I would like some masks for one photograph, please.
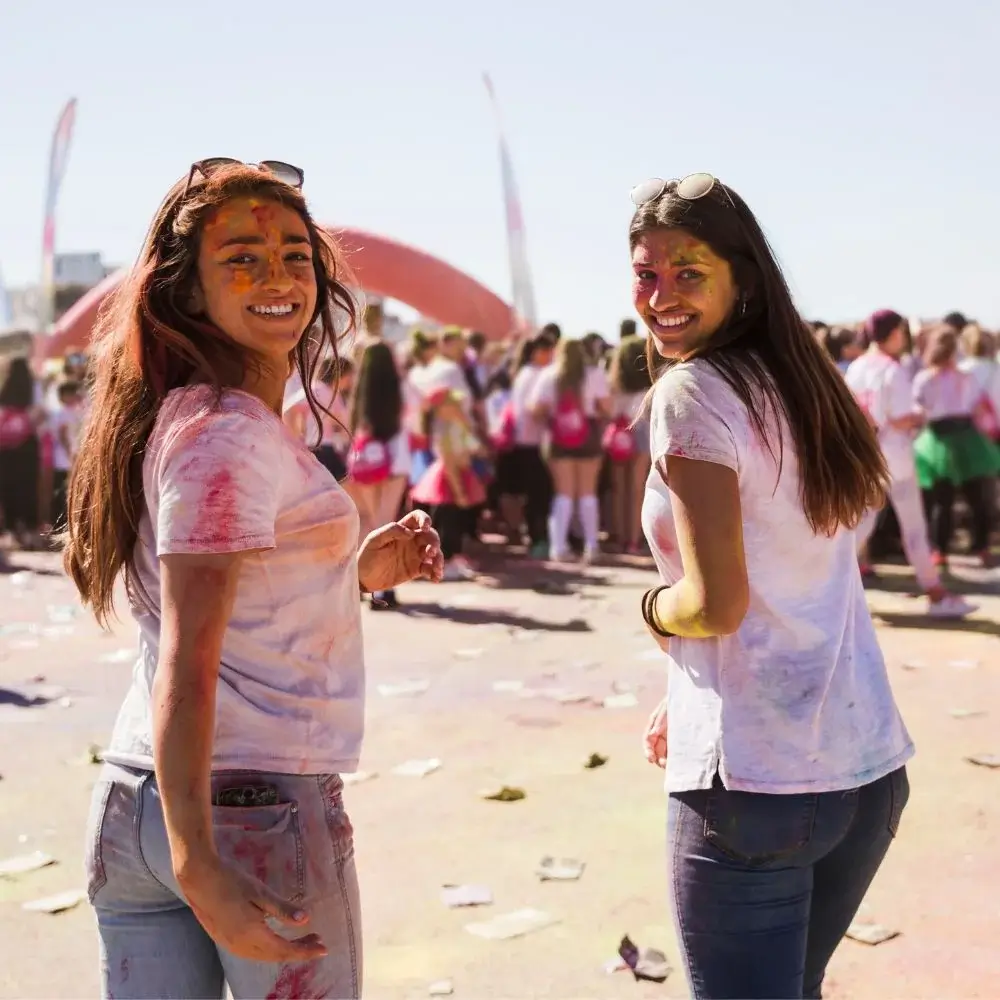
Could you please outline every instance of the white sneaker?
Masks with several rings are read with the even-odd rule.
[[[929,602],[928,613],[930,617],[957,619],[963,618],[977,610],[979,606],[958,595],[950,594],[935,602]]]
[[[452,582],[473,580],[477,578],[477,573],[465,557],[459,555],[454,557],[445,564],[442,582]]]

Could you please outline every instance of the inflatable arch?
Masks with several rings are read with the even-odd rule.
[[[514,325],[510,306],[490,290],[460,270],[424,252],[385,237],[357,229],[330,229],[345,250],[357,284],[368,294],[398,300],[437,323],[479,330],[491,339],[506,339]],[[124,271],[110,276],[83,296],[57,322],[51,336],[38,338],[38,347],[43,357],[59,357],[71,351],[85,349],[100,308],[106,297],[118,287]]]

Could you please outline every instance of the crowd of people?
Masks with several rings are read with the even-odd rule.
[[[402,344],[382,340],[382,305],[368,305],[353,351],[320,361],[311,387],[316,413],[294,373],[284,396],[284,421],[352,495],[366,529],[390,523],[412,506],[429,511],[444,544],[446,581],[475,578],[473,557],[485,533],[536,560],[593,562],[604,554],[649,555],[639,517],[649,468],[649,416],[642,404],[651,386],[644,341],[632,319],[622,320],[616,344],[593,332],[578,339],[565,338],[556,322],[507,343],[489,341],[476,331],[414,329]],[[861,525],[862,575],[876,577],[867,557],[867,540],[887,520],[929,601],[929,613],[945,617],[968,613],[972,604],[949,593],[940,580],[954,546],[956,515],[968,528],[968,549],[984,567],[994,565],[989,545],[996,517],[1000,430],[1000,348],[993,334],[955,312],[936,322],[910,321],[887,309],[853,326],[810,325],[875,425],[894,479],[891,504]],[[75,353],[35,370],[24,356],[7,363],[0,384],[0,525],[22,549],[46,548],[49,535],[65,524],[66,487],[88,405],[86,354]],[[374,609],[397,607],[396,594],[373,594]]]
[[[995,344],[962,319],[914,329],[895,313],[878,312],[851,334],[807,328],[756,217],[735,190],[707,173],[637,185],[628,235],[634,306],[647,335],[624,323],[616,346],[595,335],[567,339],[552,325],[497,347],[465,331],[415,332],[403,349],[384,342],[377,308],[360,321],[341,250],[308,212],[299,167],[216,158],[194,163],[162,200],[134,269],[95,329],[85,403],[77,372],[38,387],[25,360],[10,365],[0,390],[4,524],[27,546],[41,537],[40,483],[55,466],[53,435],[65,441],[70,465],[62,558],[83,603],[106,624],[122,579],[140,638],[135,669],[95,786],[86,836],[87,894],[97,916],[103,996],[255,997],[294,981],[298,996],[359,997],[362,986],[362,925],[353,828],[344,807],[342,775],[357,770],[363,734],[365,678],[361,599],[390,609],[406,581],[469,578],[469,545],[489,527],[534,559],[597,561],[605,551],[651,552],[659,578],[632,610],[663,655],[667,689],[642,735],[647,760],[665,770],[670,897],[680,950],[694,997],[820,997],[826,968],[895,837],[907,802],[913,743],[897,708],[858,569],[858,547],[888,499],[934,613],[963,616],[972,610],[943,590],[956,490],[970,507],[972,553],[987,564],[997,461]],[[76,439],[62,410],[89,405],[94,415]],[[362,330],[349,350],[344,331]]]

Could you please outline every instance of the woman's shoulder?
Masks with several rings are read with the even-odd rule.
[[[699,405],[725,411],[745,411],[745,405],[728,382],[708,360],[699,358],[674,364],[657,378],[653,392],[654,405],[684,406]]]
[[[276,433],[281,427],[280,419],[257,398],[241,390],[223,389],[220,395],[211,385],[199,384],[177,388],[168,393],[161,406],[150,444],[155,448],[178,448],[196,442],[202,443],[217,442],[220,447],[240,447],[252,439],[257,446],[277,439]]]

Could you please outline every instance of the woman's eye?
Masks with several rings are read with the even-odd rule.
[[[678,278],[683,281],[698,281],[702,276],[701,272],[690,268],[685,268],[679,272]]]
[[[311,262],[311,256],[301,251],[297,251],[289,254],[286,258],[287,261],[295,263],[300,263]]]
[[[642,270],[634,272],[638,281],[646,281],[655,280],[655,276],[654,272],[647,270]]]
[[[227,264],[231,264],[245,266],[254,263],[255,259],[251,254],[239,254],[233,256],[226,261]]]

